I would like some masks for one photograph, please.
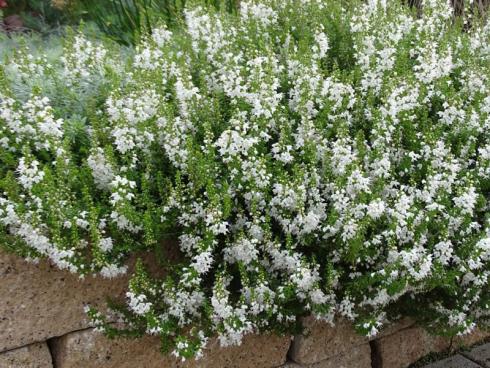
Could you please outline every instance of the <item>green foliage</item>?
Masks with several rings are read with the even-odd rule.
[[[109,0],[105,1],[93,0],[85,0],[83,4],[85,18],[95,22],[102,32],[114,40],[125,45],[135,45],[140,39],[146,35],[151,34],[153,29],[160,24],[165,24],[171,28],[177,26],[182,22],[183,12],[188,0]],[[202,3],[206,6],[212,5],[218,10],[222,9],[231,12],[236,11],[236,5],[235,0],[203,0]]]
[[[419,15],[396,1],[270,0],[242,1],[238,12],[214,2],[189,2],[163,12],[149,2],[113,2],[98,10],[99,22],[114,21],[112,40],[69,30],[61,42],[51,38],[47,52],[15,39],[0,75],[0,235],[14,252],[30,258],[46,257],[59,267],[83,275],[98,273],[105,277],[117,277],[127,271],[126,258],[148,253],[159,260],[154,273],[140,261],[131,276],[126,304],[110,306],[126,324],[120,331],[108,322],[114,319],[88,309],[95,326],[111,336],[160,335],[163,349],[183,358],[202,355],[208,338],[217,334],[223,345],[238,344],[247,333],[266,331],[298,331],[300,317],[310,314],[330,322],[340,315],[353,321],[359,332],[369,336],[401,316],[411,316],[433,332],[444,335],[464,333],[489,324],[490,232],[490,25],[474,21],[473,28],[454,20],[453,11],[444,0],[430,0]]]

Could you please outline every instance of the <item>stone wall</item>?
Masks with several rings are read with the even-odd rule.
[[[148,337],[134,340],[119,338],[111,341],[90,328],[83,309],[86,304],[104,306],[106,296],[123,295],[128,281],[123,278],[116,281],[93,278],[80,279],[66,272],[58,270],[46,263],[30,264],[15,256],[0,251],[0,368],[143,368],[164,367],[221,368],[403,368],[431,352],[438,352],[462,345],[470,345],[488,336],[480,332],[456,341],[451,345],[448,339],[432,337],[406,319],[389,327],[373,340],[369,340],[356,334],[348,322],[339,319],[334,327],[310,318],[304,319],[305,333],[299,336],[252,335],[245,338],[243,344],[238,347],[220,348],[216,340],[211,341],[202,360],[183,362],[161,355],[158,338]]]

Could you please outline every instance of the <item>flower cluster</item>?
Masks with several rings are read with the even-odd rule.
[[[186,10],[183,30],[157,29],[121,60],[122,50],[77,35],[58,61],[31,55],[15,59],[2,77],[7,89],[0,91],[0,220],[2,235],[15,251],[28,258],[48,257],[59,266],[81,274],[96,273],[113,278],[126,271],[125,257],[145,250],[165,255],[167,237],[177,239],[181,259],[164,278],[153,276],[139,263],[131,279],[126,306],[120,316],[130,331],[160,335],[176,357],[200,356],[209,336],[217,334],[222,345],[239,344],[245,334],[260,331],[284,331],[297,325],[299,316],[310,314],[332,322],[337,315],[352,320],[360,332],[372,337],[384,325],[406,314],[445,334],[463,334],[488,323],[490,260],[490,62],[490,25],[473,20],[470,27],[454,21],[452,8],[445,0],[426,0],[418,13],[399,3],[374,0],[348,6],[339,0],[243,0],[238,14],[225,14],[196,6]],[[75,112],[52,89],[53,83],[81,96],[84,105]],[[98,328],[114,329],[97,310],[88,310]],[[45,72],[45,81],[22,94],[29,87],[28,74]]]

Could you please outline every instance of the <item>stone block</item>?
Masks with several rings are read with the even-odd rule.
[[[457,355],[448,358],[428,365],[423,368],[482,368],[477,364],[461,355]]]
[[[217,339],[212,339],[204,352],[204,357],[198,360],[189,360],[184,362],[168,355],[163,355],[160,351],[160,342],[158,338],[148,336],[138,339],[131,339],[117,338],[112,340],[108,339],[101,334],[90,329],[69,334],[53,340],[51,344],[53,357],[56,368],[148,368],[216,368],[220,367],[233,368],[271,368],[280,366],[285,363],[287,353],[290,343],[290,336],[281,337],[274,335],[249,335],[244,338],[242,345],[224,348],[220,347]]]
[[[475,362],[476,362],[484,367],[490,367],[490,343],[489,343],[475,347],[468,352],[462,352],[462,356],[463,355]]]
[[[0,353],[0,368],[53,368],[51,356],[49,349],[46,343],[38,343]]]
[[[452,349],[456,350],[457,349],[464,347],[469,347],[482,341],[490,337],[490,332],[486,331],[483,331],[479,329],[477,329],[470,334],[469,334],[461,336],[456,336],[453,340]]]
[[[312,317],[303,318],[303,325],[305,329],[304,334],[295,336],[289,353],[290,358],[295,362],[305,365],[315,363],[350,352],[354,348],[367,343],[368,339],[356,333],[351,323],[343,319],[338,319],[333,326],[325,322],[319,321]]]
[[[380,338],[388,336],[398,332],[399,331],[407,328],[412,327],[415,325],[415,321],[409,318],[403,318],[399,320],[388,324],[382,327],[378,334],[372,337],[371,340],[380,339]]]
[[[42,261],[37,264],[30,263],[15,255],[0,250],[0,352],[27,345],[36,342],[44,341],[52,337],[60,336],[72,331],[88,328],[88,320],[84,311],[84,305],[89,304],[105,309],[107,297],[123,298],[127,288],[128,276],[112,279],[106,279],[99,277],[87,277],[82,280],[76,275],[58,269],[46,261]],[[134,264],[134,260],[129,262],[130,270]],[[145,253],[144,257],[151,259]]]
[[[326,360],[306,366],[308,368],[371,368],[371,350],[369,344],[365,344],[361,345],[352,347],[348,353],[332,357]]]
[[[290,361],[287,362],[283,365],[280,367],[278,368],[304,368],[304,366],[302,366],[294,362]]]
[[[440,352],[449,348],[449,343],[448,339],[431,335],[421,328],[415,327],[411,327],[374,341],[375,354],[379,365],[383,368],[404,368],[415,362],[424,356],[432,352]]]

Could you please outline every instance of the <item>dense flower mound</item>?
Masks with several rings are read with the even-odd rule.
[[[78,33],[69,37],[61,58],[18,52],[3,70],[0,82],[0,219],[3,244],[32,261],[45,256],[60,267],[82,275],[96,273],[113,278],[127,271],[123,261],[129,255],[150,249],[162,259],[162,239],[176,238],[184,258],[167,277],[158,281],[139,266],[131,279],[126,308],[117,307],[117,315],[128,323],[124,334],[157,333],[177,357],[200,356],[208,338],[217,333],[223,346],[239,343],[245,334],[267,330],[284,331],[295,326],[299,316],[311,313],[330,322],[337,315],[353,320],[361,333],[373,335],[386,323],[407,314],[444,334],[463,334],[486,324],[489,317],[490,227],[489,218],[490,161],[490,27],[473,20],[470,26],[454,18],[447,1],[426,0],[419,15],[396,1],[373,0],[346,7],[341,0],[243,0],[239,13],[231,16],[198,7],[188,8],[181,30],[158,29],[132,51],[88,39]],[[103,314],[88,309],[96,325],[111,334],[116,332]]]

